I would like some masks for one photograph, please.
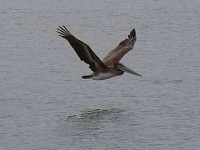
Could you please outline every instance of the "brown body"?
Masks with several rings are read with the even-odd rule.
[[[76,38],[69,32],[65,26],[59,26],[58,31],[57,31],[60,35],[62,37],[66,39],[74,49],[77,54],[81,60],[88,64],[89,64],[89,68],[93,71],[93,74],[85,76],[81,76],[85,79],[92,78],[90,79],[99,80],[107,79],[112,77],[121,75],[125,72],[133,74],[138,76],[142,76],[141,75],[128,68],[121,63],[119,62],[124,55],[132,49],[133,49],[136,39],[136,34],[135,29],[132,30],[128,36],[128,39],[126,39],[119,43],[119,45],[114,49],[109,52],[105,58],[101,61],[88,45]]]

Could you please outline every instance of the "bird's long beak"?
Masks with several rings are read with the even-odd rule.
[[[115,69],[116,68],[123,71],[137,76],[141,76],[141,77],[143,76],[134,71],[125,66],[121,63],[119,63],[115,65]]]
[[[125,72],[138,76],[142,77],[143,76],[138,73],[132,70],[127,69]]]

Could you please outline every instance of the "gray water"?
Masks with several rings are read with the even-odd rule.
[[[0,150],[200,150],[200,144],[200,17],[200,0],[159,0],[129,0],[125,1],[115,0],[106,1],[82,0],[36,0],[32,1],[24,0],[13,1],[9,0],[0,0]],[[62,24],[67,26],[70,31],[77,37],[91,46],[97,55],[102,58],[121,41],[128,35],[132,28],[136,28],[137,40],[133,51],[129,52],[122,60],[125,65],[143,75],[142,78],[128,74],[102,81],[84,80],[80,76],[91,73],[87,64],[81,62],[69,44],[56,34],[56,28]]]

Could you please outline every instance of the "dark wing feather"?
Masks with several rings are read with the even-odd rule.
[[[57,31],[61,37],[65,38],[70,44],[73,48],[81,60],[88,64],[89,64],[89,66],[92,71],[96,71],[100,68],[104,69],[108,68],[106,66],[97,56],[88,45],[78,39],[71,34],[63,24],[62,28],[60,25],[57,29]]]
[[[119,62],[124,55],[129,51],[132,49],[133,49],[136,39],[136,33],[134,28],[130,33],[130,35],[128,35],[128,39],[126,39],[120,42],[118,46],[115,49],[111,50],[103,60],[104,63],[109,66],[113,65],[115,63]]]

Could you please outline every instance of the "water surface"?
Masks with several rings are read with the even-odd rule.
[[[199,57],[200,53],[199,48],[200,24],[199,20],[200,12],[200,2],[196,0],[189,1],[183,0],[166,1],[148,0],[141,1],[133,0],[121,1],[117,0],[107,1],[78,0],[74,2],[73,0],[64,1],[42,0],[29,1],[21,0],[15,1],[1,0],[0,19],[0,119],[0,149],[9,150],[23,149],[30,150],[87,150],[91,149],[100,150],[144,150],[167,149],[182,150],[198,150],[200,146],[200,100],[200,74],[199,67],[200,61]],[[68,43],[57,35],[56,28],[64,23],[74,35],[90,45],[97,55],[102,58],[113,48],[128,35],[132,28],[136,28],[137,40],[134,49],[125,56],[122,62],[142,75],[142,78],[128,74],[102,81],[83,80],[80,76],[91,73],[87,65],[80,61]]]

